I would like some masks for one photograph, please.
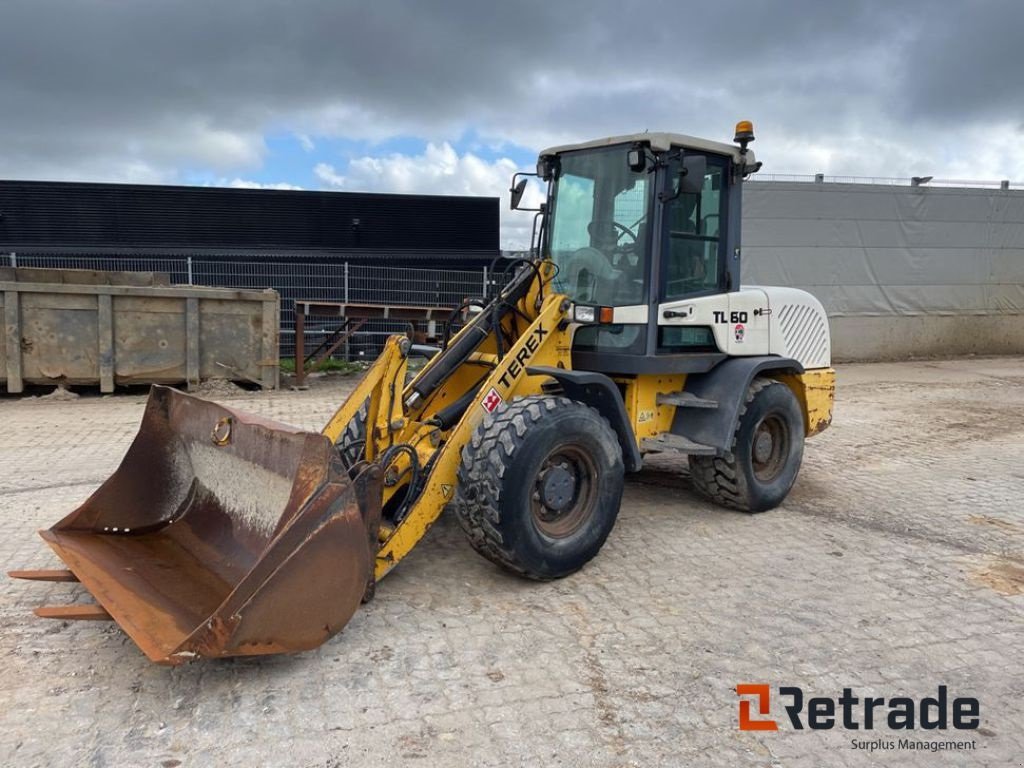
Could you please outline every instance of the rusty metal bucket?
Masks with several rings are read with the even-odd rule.
[[[328,438],[240,412],[157,385],[152,389],[140,430],[117,471],[84,504],[41,535],[71,570],[11,572],[14,577],[58,581],[80,581],[99,604],[39,608],[38,615],[59,618],[113,618],[154,662],[175,664],[197,656],[217,657],[295,652],[317,647],[346,625],[372,584],[380,514],[382,474],[377,465],[363,465],[351,480]]]

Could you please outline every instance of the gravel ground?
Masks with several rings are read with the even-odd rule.
[[[453,520],[443,518],[338,637],[314,652],[294,656],[196,663],[173,669],[155,666],[112,624],[37,620],[31,608],[85,597],[75,585],[0,581],[0,751],[5,765],[175,766],[238,765],[334,766],[390,763],[429,766],[924,765],[1020,765],[1024,754],[1024,623],[1024,357],[840,366],[835,425],[808,443],[800,479],[783,508],[753,517],[711,507],[692,492],[683,460],[662,454],[629,481],[618,524],[601,555],[578,574],[556,583],[529,583],[503,573],[471,551]],[[138,394],[70,399],[0,399],[0,560],[6,569],[59,565],[35,533],[75,507],[116,467],[138,424],[145,398]],[[973,740],[973,751],[855,750],[853,740],[897,741],[900,731],[793,730],[775,698],[770,715],[781,723],[776,733],[737,730],[737,683],[800,686],[807,696],[837,696],[848,686],[859,696],[928,696],[942,683],[953,695],[979,698],[981,728],[974,731],[911,731],[914,741]],[[319,428],[354,382],[327,377],[305,392],[217,394],[232,405],[313,429]]]

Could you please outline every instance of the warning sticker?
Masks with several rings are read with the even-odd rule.
[[[495,388],[492,387],[480,403],[486,412],[491,413],[504,401]]]

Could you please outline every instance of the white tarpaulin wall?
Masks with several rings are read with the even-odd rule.
[[[744,186],[742,283],[795,286],[808,290],[820,299],[840,332],[835,347],[837,356],[843,357],[843,330],[869,329],[871,325],[841,322],[841,318],[919,318],[900,327],[916,335],[905,344],[888,332],[889,349],[878,349],[874,356],[847,348],[852,357],[896,357],[917,352],[924,354],[997,351],[1024,351],[1024,190],[755,181]],[[961,335],[1002,334],[1008,320],[1021,327],[1018,349],[999,343],[992,350],[973,342],[963,349],[946,336],[955,327]],[[967,317],[992,318],[966,325],[938,319]]]

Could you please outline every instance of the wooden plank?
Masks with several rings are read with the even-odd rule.
[[[185,286],[162,287],[158,286],[127,286],[49,283],[28,283],[4,281],[0,283],[0,290],[6,291],[15,290],[22,293],[44,293],[89,295],[104,294],[115,296],[138,296],[172,298],[204,298],[233,300],[264,301],[270,296],[273,300],[277,300],[277,293],[271,289],[255,290],[221,288],[202,286],[189,287]]]
[[[296,313],[308,316],[356,319],[360,318],[371,319],[422,320],[447,320],[452,310],[451,308],[434,306],[336,303],[311,300],[296,300]]]
[[[102,393],[114,393],[114,354],[113,301],[109,294],[99,294],[98,298],[98,328],[97,332],[100,387]]]
[[[279,385],[280,370],[279,363],[279,345],[280,311],[279,300],[263,301],[262,326],[262,359],[260,359],[262,384],[263,389],[276,389]]]
[[[304,386],[306,372],[305,367],[305,312],[295,312],[295,385],[299,387]]]
[[[62,606],[42,606],[35,609],[34,613],[41,618],[47,618],[67,620],[112,620],[110,614],[98,604],[74,604]]]
[[[45,569],[43,570],[16,570],[8,572],[8,576],[12,578],[37,581],[60,582],[79,582],[78,578],[70,570],[64,569]]]
[[[185,326],[186,336],[185,342],[186,350],[186,382],[189,389],[196,387],[200,384],[200,355],[199,351],[200,333],[199,298],[186,298]]]
[[[19,393],[23,391],[20,309],[20,300],[19,293],[15,290],[6,290],[4,297],[4,329],[6,345],[7,391],[11,393]]]

